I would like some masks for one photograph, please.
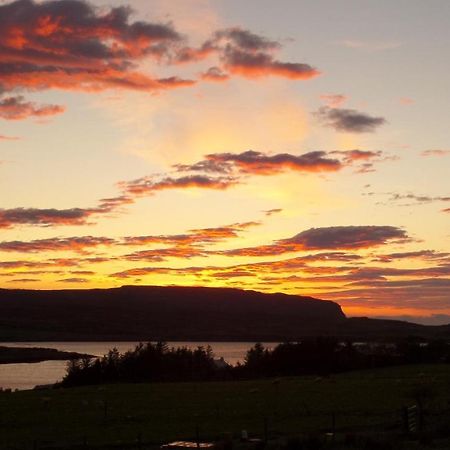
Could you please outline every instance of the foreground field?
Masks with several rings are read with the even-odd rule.
[[[279,435],[291,436],[311,432],[323,433],[334,428],[339,434],[402,429],[402,407],[416,403],[417,394],[425,403],[425,422],[434,423],[448,410],[450,399],[450,365],[428,365],[390,368],[342,374],[324,378],[316,377],[300,377],[237,382],[186,383],[109,385],[98,387],[0,393],[0,448],[36,448],[48,446],[66,446],[80,444],[92,446],[128,443],[139,441],[156,444],[177,439],[194,439],[197,428],[202,440],[213,439],[224,433],[237,434],[246,429],[250,435],[263,437],[265,433],[272,437]]]

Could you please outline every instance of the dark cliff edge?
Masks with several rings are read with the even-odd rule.
[[[224,288],[140,286],[124,286],[119,288],[82,290],[14,290],[0,289],[0,341],[96,341],[119,340],[216,341],[274,341],[297,340],[307,336],[332,336],[379,339],[411,335],[433,337],[444,337],[450,335],[450,327],[429,327],[405,322],[358,318],[347,319],[337,303],[301,296],[281,294],[268,294],[252,291]]]

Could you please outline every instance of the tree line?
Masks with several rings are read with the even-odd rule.
[[[139,344],[133,349],[122,354],[116,349],[110,350],[105,356],[95,359],[87,357],[69,362],[66,375],[61,383],[62,386],[71,386],[123,382],[199,381],[245,379],[262,377],[304,375],[326,375],[347,371],[407,364],[450,363],[450,345],[445,341],[418,342],[412,338],[391,344],[357,344],[350,342],[341,342],[337,339],[325,337],[293,342],[280,343],[272,349],[265,348],[260,342],[249,349],[243,362],[232,366],[215,359],[211,347],[199,347],[195,349],[184,347],[173,348],[163,342]]]

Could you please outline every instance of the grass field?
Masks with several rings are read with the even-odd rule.
[[[407,366],[341,374],[325,378],[301,377],[231,382],[144,384],[124,384],[39,391],[25,391],[0,395],[0,448],[32,449],[45,446],[45,442],[64,445],[87,442],[92,445],[131,443],[141,436],[142,441],[157,444],[177,439],[194,439],[197,425],[202,440],[212,439],[225,432],[237,434],[244,429],[254,436],[263,436],[265,419],[270,436],[283,435],[290,436],[311,431],[324,432],[331,429],[334,413],[336,431],[343,432],[401,429],[401,407],[415,403],[410,393],[420,387],[426,387],[429,411],[448,411],[450,399],[450,366],[442,365]]]

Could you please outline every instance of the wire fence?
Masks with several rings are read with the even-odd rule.
[[[211,442],[219,449],[230,450],[237,441],[239,447],[247,446],[255,448],[278,443],[276,448],[281,448],[283,441],[285,446],[297,439],[304,441],[317,439],[324,448],[332,448],[338,443],[347,442],[347,448],[357,448],[362,439],[368,439],[371,435],[388,442],[397,439],[414,439],[426,434],[430,439],[436,436],[450,437],[450,408],[421,410],[418,405],[410,405],[398,410],[373,411],[355,410],[339,411],[321,410],[297,412],[286,412],[259,417],[254,417],[250,428],[244,422],[241,427],[230,430],[226,425],[234,422],[232,418],[225,415],[218,415],[212,426],[204,424],[199,416],[191,430],[182,436],[175,435],[173,440],[182,438],[195,444],[202,442]],[[119,428],[123,425],[119,417],[105,417],[105,434],[99,438],[98,433],[92,438],[90,433],[52,438],[52,433],[47,430],[47,438],[35,438],[30,435],[18,440],[0,439],[1,448],[7,450],[35,450],[138,449],[155,449],[171,440],[156,439],[152,423],[140,423],[134,432],[125,433],[119,438],[109,431],[115,427]],[[242,442],[243,429],[249,439]],[[0,437],[3,430],[0,423]],[[59,436],[56,429],[54,435]],[[123,418],[124,423],[129,419]]]

